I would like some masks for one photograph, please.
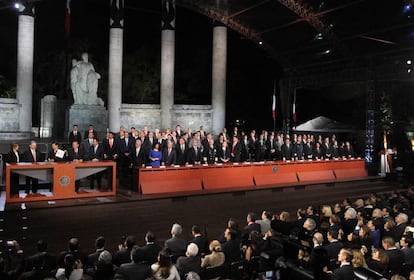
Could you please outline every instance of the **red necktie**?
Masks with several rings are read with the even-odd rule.
[[[112,139],[109,141],[110,149],[112,149],[113,144],[113,140]]]

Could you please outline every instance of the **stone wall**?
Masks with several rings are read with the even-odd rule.
[[[14,132],[19,131],[19,118],[21,105],[19,104],[18,103],[17,99],[7,98],[0,98],[0,131],[5,132]]]
[[[121,104],[120,115],[120,121],[121,125],[125,127],[128,131],[130,127],[134,127],[140,131],[144,126],[148,126],[149,130],[153,130],[156,128],[160,128],[160,122],[161,124],[160,115],[161,111],[160,109],[160,105],[156,104]]]
[[[179,124],[185,132],[187,128],[191,128],[194,132],[198,130],[201,125],[207,133],[212,131],[212,115],[213,111],[211,105],[173,105],[172,122],[174,129],[176,124]]]
[[[120,117],[121,123],[128,131],[132,126],[140,130],[145,126],[148,126],[149,130],[153,130],[156,128],[162,129],[161,124],[160,113],[161,115],[160,105],[152,104],[122,104],[120,112],[121,118]],[[203,125],[206,131],[211,131],[212,125],[212,109],[211,105],[173,105],[172,112],[171,129],[175,129],[176,124],[181,124],[182,129],[186,131],[188,127],[191,127],[193,131],[199,130],[200,125]]]

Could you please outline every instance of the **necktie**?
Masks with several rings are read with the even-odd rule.
[[[113,144],[113,140],[112,139],[109,141],[110,149],[112,149]]]
[[[128,138],[125,138],[125,141],[127,147],[128,145]]]
[[[169,157],[171,153],[171,149],[168,149],[168,155]]]
[[[136,149],[136,157],[138,157],[140,149]]]
[[[197,148],[194,148],[195,152],[195,156],[197,157]]]
[[[34,162],[38,161],[36,159],[36,154],[35,150],[32,150],[32,153],[34,161]]]
[[[78,135],[77,134],[76,130],[75,132],[74,130],[74,136]]]
[[[184,145],[182,143],[181,148],[182,152],[184,152]]]

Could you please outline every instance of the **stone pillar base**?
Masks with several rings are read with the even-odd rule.
[[[98,134],[99,140],[100,141],[106,137],[106,133],[108,126],[108,112],[104,106],[96,105],[84,105],[74,104],[68,109],[66,113],[66,117],[68,126],[68,130],[71,129],[74,124],[77,124],[79,130],[82,134],[82,138],[84,133],[88,129],[88,125],[91,124],[93,125]],[[67,132],[66,135],[67,138]]]

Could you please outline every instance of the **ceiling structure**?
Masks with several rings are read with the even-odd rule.
[[[406,1],[398,0],[255,0],[176,0],[178,5],[198,12],[226,25],[248,39],[255,41],[259,47],[263,48],[286,70],[316,68],[331,64],[355,64],[359,65],[369,59],[370,63],[377,58],[381,59],[403,55],[408,55],[413,52],[414,34],[414,8]]]
[[[399,58],[404,57],[409,58],[414,49],[414,6],[411,0],[256,0],[176,0],[177,6],[188,9],[211,18],[216,22],[223,24],[237,32],[244,38],[251,40],[266,51],[285,71],[305,71],[341,65],[350,68],[380,63],[385,60],[389,63],[406,63]],[[125,0],[125,9],[140,9],[148,13],[161,14],[160,0],[156,1],[143,1]],[[7,9],[17,1],[26,2],[39,2],[43,0],[0,0],[0,10]],[[102,0],[88,0],[97,3],[101,6]]]

